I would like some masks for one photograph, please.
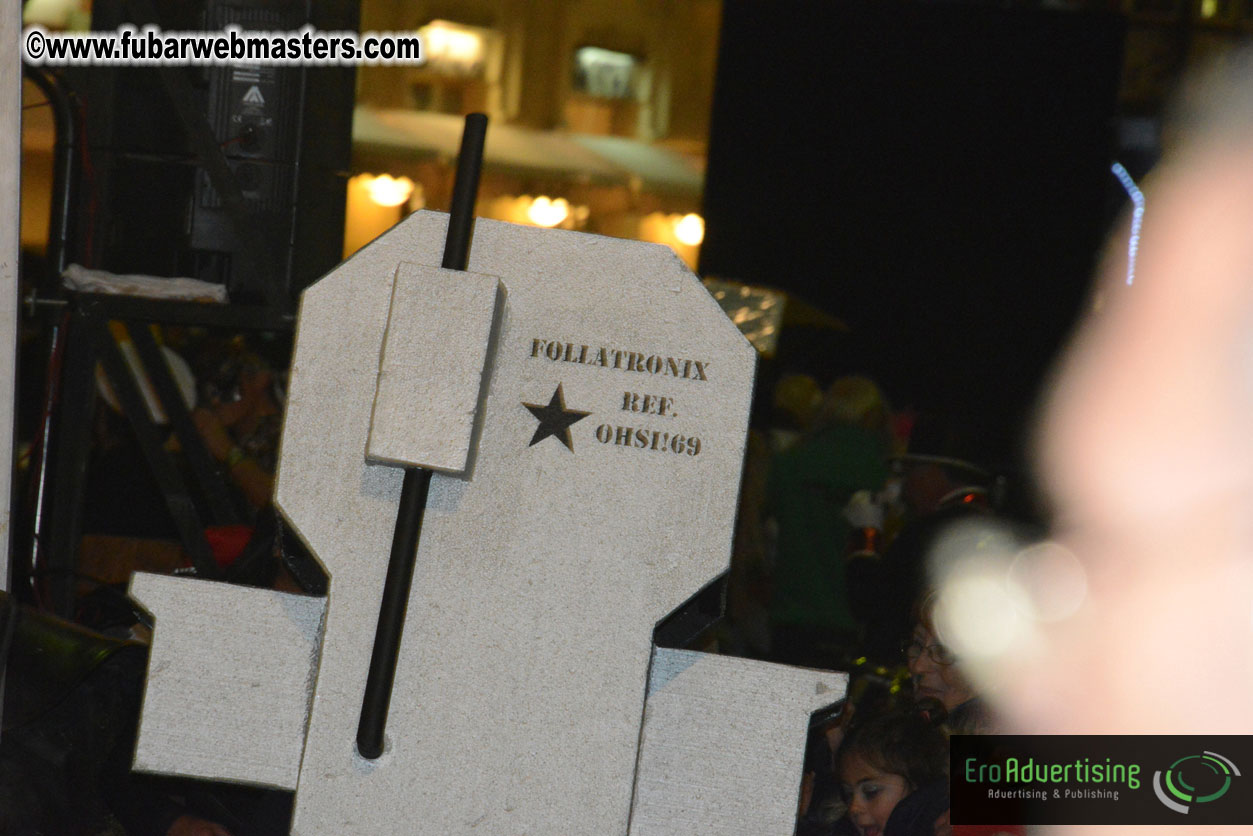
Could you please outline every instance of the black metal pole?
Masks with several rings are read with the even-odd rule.
[[[454,185],[442,264],[443,268],[463,271],[467,268],[473,228],[474,207],[478,189],[488,117],[483,113],[473,113],[466,117]]]
[[[357,750],[364,758],[377,759],[384,751],[384,733],[402,635],[431,473],[419,468],[405,468],[394,534],[357,734]],[[476,113],[466,117],[454,185],[442,264],[445,269],[466,270],[473,228],[475,198],[478,190],[487,122],[487,115]]]
[[[36,289],[61,299],[61,276],[71,259],[70,249],[73,236],[75,197],[77,190],[77,170],[74,159],[82,129],[64,80],[38,67],[23,65],[24,74],[38,86],[53,108],[55,133],[52,202],[47,250],[50,272],[45,287]]]

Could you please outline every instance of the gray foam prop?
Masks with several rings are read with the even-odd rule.
[[[366,459],[460,473],[467,469],[498,298],[498,281],[493,277],[403,262],[397,269],[380,360]],[[425,410],[420,421],[411,420],[416,394],[439,408]],[[414,332],[424,334],[426,339],[413,339]]]
[[[627,835],[633,804],[661,805],[655,782],[634,798],[654,625],[727,567],[756,355],[695,277],[663,246],[478,220],[468,269],[500,281],[488,349],[481,348],[487,306],[417,288],[439,316],[397,320],[399,281],[432,268],[404,265],[440,254],[447,216],[417,212],[306,291],[301,305],[275,502],[331,576],[321,641],[298,778],[293,833]],[[385,420],[446,428],[450,445],[472,435],[464,473],[433,475],[387,724],[386,751],[374,762],[355,754],[355,735],[400,489],[402,469],[366,460],[368,438],[396,432]],[[796,737],[799,706],[815,699],[815,673],[802,672],[763,692],[759,663],[711,660],[693,666],[691,694],[721,682],[725,704],[762,718],[743,746],[787,767],[753,779],[793,811],[803,750]],[[486,358],[473,421],[444,419],[468,403],[466,387],[425,386],[408,365],[409,390],[392,388],[386,413],[374,408],[388,356],[438,356],[441,352],[460,374]],[[726,741],[704,736],[689,768],[702,772],[724,768]],[[754,820],[737,831],[729,820],[699,832],[760,833]],[[663,729],[680,717],[658,704],[650,728]],[[744,779],[728,777],[723,793],[744,793]],[[437,451],[439,429],[416,446]],[[479,334],[450,351],[450,341],[469,331]],[[773,709],[763,693],[792,695]],[[841,695],[823,684],[828,704]]]
[[[295,789],[309,708],[311,677],[320,643],[325,599],[174,577],[137,573],[131,578],[130,595],[154,615],[161,628],[153,636],[141,726],[136,746],[135,766],[137,770]]]
[[[845,696],[848,674],[803,669],[725,656],[660,648],[654,651],[629,836],[731,836],[735,834],[791,834],[795,827],[804,753],[811,714]]]

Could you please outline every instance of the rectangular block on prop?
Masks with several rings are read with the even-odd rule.
[[[366,453],[368,460],[459,473],[467,468],[500,287],[497,277],[403,262],[397,268],[381,355]]]
[[[793,833],[811,713],[845,698],[849,674],[797,668],[747,659],[682,650],[654,648],[628,836],[780,836]]]
[[[130,581],[130,595],[156,617],[134,765],[140,771],[293,789],[297,786],[327,599],[195,579],[136,573]]]

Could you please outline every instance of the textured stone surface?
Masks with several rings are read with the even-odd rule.
[[[489,344],[496,307],[499,281],[491,277],[404,262],[397,268],[380,360],[367,451],[370,460],[455,472],[466,470],[489,354]]]
[[[630,836],[784,836],[793,832],[810,714],[845,697],[848,674],[794,668],[744,659],[677,650],[657,649],[652,662]]]
[[[299,769],[325,599],[199,580],[139,573],[131,577],[130,594],[156,618],[135,765],[138,770],[295,789]]]
[[[478,220],[468,269],[501,278],[506,296],[470,480],[437,474],[432,479],[389,720],[387,751],[374,763],[355,755],[354,740],[402,476],[400,469],[365,462],[364,453],[395,268],[400,261],[439,261],[447,217],[418,212],[308,290],[303,299],[278,478],[277,504],[332,575],[324,642],[296,803],[294,833],[425,834],[626,834],[654,625],[727,566],[755,359],[751,348],[699,283],[667,248],[647,244]],[[412,393],[417,410],[430,395]]]

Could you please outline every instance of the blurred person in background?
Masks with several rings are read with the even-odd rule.
[[[980,733],[988,731],[990,722],[982,700],[978,697],[974,685],[960,668],[956,654],[938,638],[934,622],[935,592],[928,592],[916,607],[916,621],[910,638],[904,643],[903,651],[914,687],[914,697],[921,705],[933,700],[943,707],[947,727],[954,733]]]
[[[275,385],[276,375],[268,361],[250,348],[241,334],[221,346],[212,346],[204,352],[210,356],[200,362],[211,364],[202,374],[200,405],[192,414],[197,429],[210,455],[221,464],[234,487],[253,511],[267,507],[271,502],[281,420],[281,398]]]
[[[931,589],[926,572],[926,558],[946,529],[963,520],[982,517],[990,513],[987,490],[981,485],[989,478],[980,470],[963,462],[928,456],[907,456],[897,460],[904,469],[900,493],[904,510],[902,528],[888,542],[882,555],[856,590],[863,600],[856,602],[866,626],[864,652],[871,659],[882,664],[897,664],[902,646],[917,634],[918,626],[925,623],[927,632],[934,633],[930,612],[933,601],[926,608],[925,618],[920,616],[920,604]]]
[[[766,485],[766,511],[777,524],[777,547],[769,608],[772,636],[772,656],[779,662],[838,670],[859,642],[859,628],[846,590],[845,559],[853,527],[843,513],[855,493],[864,490],[880,492],[888,476],[887,460],[891,450],[890,413],[882,392],[874,382],[864,377],[842,377],[831,384],[809,434],[773,460]]]
[[[799,441],[810,427],[822,401],[822,391],[817,382],[808,375],[789,373],[781,377],[773,392],[770,425],[765,431],[750,427],[746,445],[738,511],[726,595],[726,620],[720,640],[725,652],[756,658],[769,658],[771,641],[768,607],[771,575],[775,564],[777,526],[774,520],[765,518],[767,479],[773,458]]]
[[[1043,406],[1037,449],[1039,473],[1053,503],[1054,527],[1047,560],[1020,593],[1054,618],[1000,622],[1001,638],[991,644],[972,618],[939,625],[944,638],[991,688],[1013,731],[1041,734],[1249,734],[1253,729],[1248,703],[1253,685],[1253,384],[1253,58],[1248,51],[1230,56],[1202,82],[1184,89],[1174,116],[1166,156],[1144,185],[1143,223],[1137,251],[1126,224],[1113,235],[1096,287],[1094,306],[1065,355]],[[1215,834],[1227,828],[1176,826],[1170,831]],[[986,614],[996,623],[997,602],[990,600]]]

